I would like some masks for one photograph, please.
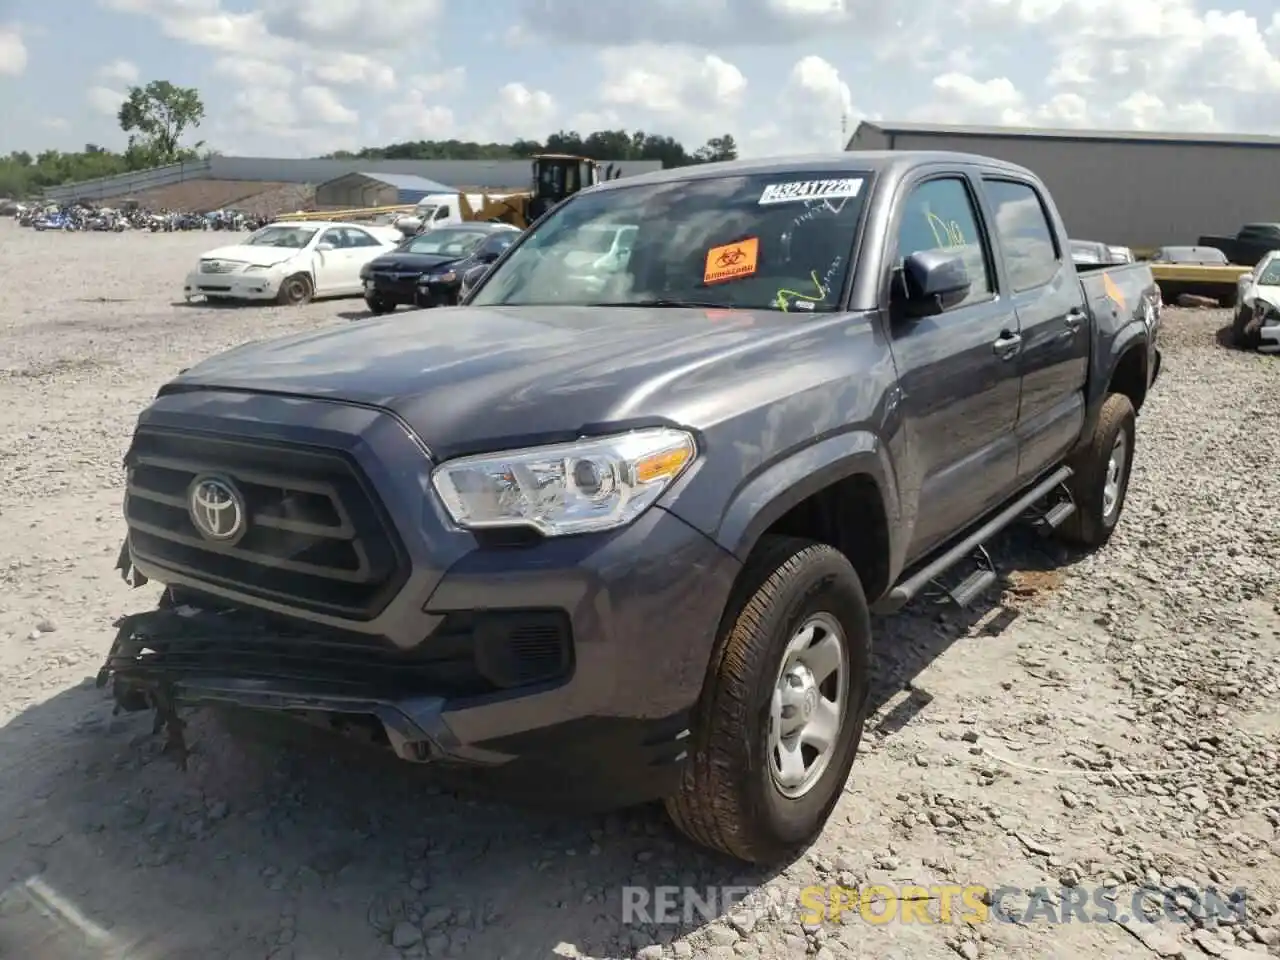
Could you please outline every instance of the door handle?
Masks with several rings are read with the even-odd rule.
[[[1000,337],[993,342],[993,350],[1005,360],[1010,359],[1016,355],[1020,350],[1023,340],[1020,334],[1003,331]]]
[[[1082,326],[1086,318],[1084,312],[1078,309],[1073,310],[1066,314],[1064,322],[1067,329],[1074,332]]]

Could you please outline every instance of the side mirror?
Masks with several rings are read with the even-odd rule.
[[[327,242],[321,242],[316,245],[316,250],[322,252],[334,250],[334,244]]]
[[[965,262],[959,255],[933,250],[916,252],[905,258],[900,272],[901,282],[900,298],[905,315],[914,318],[934,315],[961,303],[970,293],[971,282]]]
[[[1253,279],[1253,272],[1245,272],[1238,277],[1239,281],[1249,281]]]

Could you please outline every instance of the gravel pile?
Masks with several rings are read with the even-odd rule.
[[[177,306],[182,276],[211,239],[202,235],[42,236],[0,224],[0,397],[0,673],[7,681],[0,703],[0,956],[26,957],[296,958],[793,957],[844,958],[1249,957],[1280,954],[1280,714],[1278,694],[1280,503],[1273,492],[1280,455],[1280,370],[1275,359],[1237,353],[1217,343],[1225,312],[1166,310],[1166,372],[1139,423],[1139,451],[1125,519],[1109,547],[1083,560],[1019,532],[1002,539],[993,553],[1009,575],[1002,594],[964,614],[918,605],[880,625],[878,708],[845,796],[819,845],[777,875],[744,870],[688,848],[652,809],[587,819],[519,811],[456,790],[427,771],[257,724],[261,742],[218,717],[193,717],[191,769],[183,775],[164,757],[145,717],[116,716],[92,682],[116,617],[154,602],[154,587],[130,592],[112,571],[122,532],[120,463],[136,414],[168,376],[197,359],[243,341],[350,321],[363,305],[349,300],[288,309]],[[932,922],[874,922],[855,905],[834,922],[810,923],[801,889],[813,886],[914,885]],[[746,901],[672,923],[623,922],[624,887],[746,887]],[[967,922],[983,898],[992,903],[989,922]],[[966,906],[950,886],[985,886]],[[1142,905],[1158,909],[1158,923],[1130,915]]]

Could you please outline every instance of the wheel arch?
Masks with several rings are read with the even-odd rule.
[[[891,462],[883,445],[871,432],[853,431],[812,444],[769,466],[740,488],[727,507],[715,539],[744,563],[766,535],[791,536],[828,544],[845,554],[858,572],[869,603],[889,589],[900,559],[901,546],[894,537],[899,515],[898,493]]]

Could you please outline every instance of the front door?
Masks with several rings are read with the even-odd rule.
[[[909,254],[930,249],[957,253],[966,260],[972,287],[966,300],[940,314],[920,319],[890,318],[891,348],[899,376],[902,427],[907,441],[906,470],[912,475],[900,477],[905,503],[916,502],[916,517],[908,551],[909,561],[919,558],[1007,497],[1016,485],[1018,453],[1015,431],[1019,407],[1018,318],[1010,300],[1000,297],[990,244],[980,215],[973,181],[956,173],[919,182],[910,188],[898,215],[896,265]]]
[[[1019,479],[1025,483],[1058,462],[1079,438],[1085,415],[1085,389],[1089,366],[1090,330],[1083,288],[1071,263],[1069,250],[1059,249],[1050,209],[1036,187],[1024,180],[984,177],[983,188],[1005,267],[1010,298],[1017,311],[1024,343],[1018,362],[1022,373],[1022,390],[1017,433],[1019,441]]]

